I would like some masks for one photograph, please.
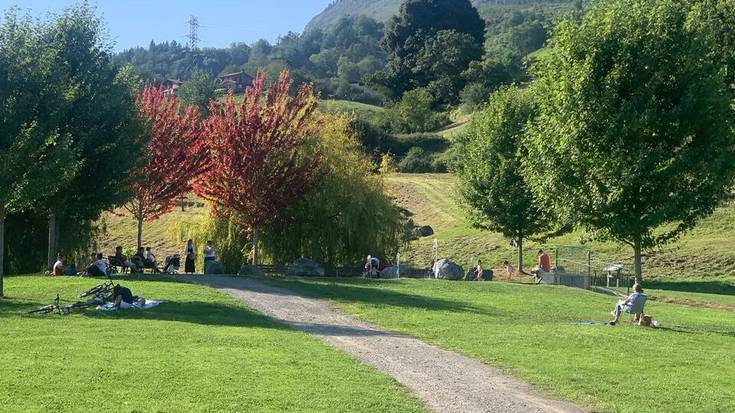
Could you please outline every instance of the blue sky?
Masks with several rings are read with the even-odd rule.
[[[199,32],[202,47],[223,47],[235,42],[252,43],[261,38],[274,42],[279,35],[285,34],[289,31],[301,32],[311,18],[326,7],[333,0],[95,0],[90,0],[90,4],[96,6],[98,11],[106,21],[116,50],[137,46],[147,46],[152,39],[158,42],[172,39],[186,44],[187,22],[191,14],[197,16],[201,26]],[[75,0],[0,0],[0,11],[16,5],[25,10],[30,10],[30,14],[35,17],[44,17],[49,12],[58,12],[68,5],[73,4]]]

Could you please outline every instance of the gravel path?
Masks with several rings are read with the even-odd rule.
[[[252,279],[204,276],[187,278],[191,281],[223,291],[245,302],[252,308],[294,328],[317,336],[329,344],[350,354],[365,363],[391,376],[414,392],[432,411],[441,413],[456,412],[468,413],[491,412],[501,413],[510,412],[584,412],[578,407],[568,403],[547,399],[524,383],[509,377],[498,370],[475,360],[447,351],[442,350],[418,340],[402,335],[381,330],[355,318],[343,314],[328,302],[304,296],[288,290],[267,285]]]

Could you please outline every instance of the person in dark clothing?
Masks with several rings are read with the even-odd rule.
[[[116,308],[130,308],[134,305],[138,305],[143,306],[146,302],[145,298],[134,296],[129,288],[122,286],[118,284],[113,289],[114,304],[113,307]]]
[[[195,247],[192,239],[188,239],[185,249],[185,273],[194,274],[195,272],[196,248]]]

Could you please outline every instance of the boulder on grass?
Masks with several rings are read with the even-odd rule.
[[[253,276],[260,277],[264,276],[264,272],[257,266],[252,265],[248,264],[243,264],[238,274],[238,275],[243,276]]]
[[[287,275],[292,276],[320,277],[323,277],[325,273],[324,268],[318,263],[314,261],[307,258],[300,258],[295,261],[293,265],[288,267]]]
[[[414,229],[414,235],[418,237],[426,237],[430,236],[434,234],[433,228],[427,225],[425,226],[418,227]]]
[[[380,271],[379,273],[379,277],[382,278],[397,278],[398,276],[398,268],[396,267],[390,266],[392,267],[387,267]]]
[[[442,259],[435,262],[433,269],[434,277],[438,279],[459,280],[463,278],[465,274],[463,267],[457,264],[446,259]]]
[[[210,260],[205,262],[204,269],[204,274],[207,275],[220,275],[224,273],[222,264],[218,261],[214,260]]]

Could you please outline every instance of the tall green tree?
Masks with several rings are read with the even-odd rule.
[[[98,219],[101,212],[121,204],[129,198],[135,172],[144,159],[145,142],[134,104],[134,88],[140,84],[128,70],[121,70],[111,64],[112,48],[106,37],[104,24],[89,5],[83,3],[68,8],[38,28],[44,46],[43,54],[50,67],[50,80],[45,83],[39,98],[42,106],[39,123],[46,129],[56,129],[62,134],[70,137],[79,167],[70,183],[61,187],[55,193],[50,191],[45,199],[49,214],[49,260],[56,253],[60,229],[78,226],[81,222]]]
[[[43,39],[38,36],[37,25],[28,19],[19,18],[12,8],[4,17],[0,30],[0,297],[3,297],[3,284],[5,245],[5,219],[11,214],[35,208],[36,203],[68,181],[76,168],[72,162],[73,152],[69,136],[56,129],[45,129],[39,122],[40,105],[37,95],[31,92],[41,90],[48,81],[51,67],[43,58]]]
[[[492,95],[489,104],[474,116],[466,133],[458,139],[456,147],[458,151],[455,172],[460,182],[460,193],[471,212],[470,216],[475,226],[497,232],[510,239],[516,240],[518,245],[518,269],[523,270],[523,241],[529,237],[547,232],[554,226],[549,213],[544,210],[523,178],[521,171],[522,161],[527,155],[524,145],[527,126],[537,113],[531,93],[512,86],[498,90]]]
[[[537,194],[598,236],[627,244],[633,249],[635,276],[640,283],[642,277],[642,251],[670,242],[713,211],[728,193],[735,178],[733,92],[725,77],[730,68],[720,59],[708,59],[719,52],[713,34],[690,23],[693,2],[685,0],[612,0],[598,3],[578,22],[567,21],[558,25],[549,53],[536,68],[537,78],[534,84],[539,101],[540,113],[530,133],[529,152],[524,169]]]
[[[440,83],[434,88],[438,91],[447,87],[452,89],[444,96],[436,96],[440,103],[456,103],[459,90],[464,86],[459,74],[467,68],[472,61],[479,60],[482,56],[485,33],[485,23],[469,0],[406,0],[402,3],[399,15],[393,17],[387,24],[382,42],[382,46],[387,54],[388,63],[385,69],[377,74],[373,80],[391,91],[395,98],[400,98],[404,92],[420,87],[430,86],[434,82]]]

